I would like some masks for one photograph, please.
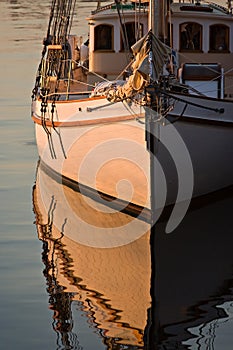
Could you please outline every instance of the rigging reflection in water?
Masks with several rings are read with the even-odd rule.
[[[232,251],[233,237],[231,219],[233,200],[232,192],[221,192],[222,196],[213,196],[206,201],[194,203],[180,226],[172,234],[165,234],[165,223],[161,219],[151,231],[148,223],[139,223],[144,231],[142,235],[131,241],[110,245],[106,248],[81,243],[74,240],[74,233],[82,230],[82,235],[88,237],[89,230],[98,226],[104,227],[105,239],[112,239],[112,227],[117,228],[118,239],[131,219],[129,215],[119,212],[105,211],[103,205],[88,199],[88,205],[83,195],[55,181],[39,166],[37,176],[37,181],[33,191],[33,197],[38,237],[43,243],[42,259],[45,266],[44,270],[50,307],[53,311],[53,328],[57,335],[57,346],[72,349],[80,349],[85,348],[80,340],[80,333],[75,324],[75,314],[79,309],[82,313],[80,317],[86,320],[89,326],[89,331],[98,335],[105,348],[110,349],[188,349],[195,344],[200,349],[215,349],[215,341],[218,337],[218,320],[228,320],[223,303],[233,300],[233,260]],[[63,206],[68,204],[73,211],[87,223],[86,229],[78,223],[70,225],[69,211]],[[60,188],[67,201],[62,201]],[[212,328],[212,333],[207,330]]]

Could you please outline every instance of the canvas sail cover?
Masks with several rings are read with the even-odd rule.
[[[110,88],[107,93],[107,97],[110,101],[115,102],[123,100],[130,98],[143,91],[144,87],[150,82],[157,81],[163,72],[163,68],[166,63],[170,61],[170,56],[172,52],[171,48],[163,43],[149,31],[147,34],[134,44],[131,48],[134,55],[135,59],[132,65],[133,72],[124,85],[120,86],[116,88]]]

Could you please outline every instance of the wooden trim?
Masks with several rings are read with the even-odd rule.
[[[84,120],[68,121],[53,121],[44,119],[39,116],[32,114],[32,119],[35,123],[39,125],[43,125],[49,127],[70,127],[79,126],[94,125],[99,124],[114,123],[127,121],[134,120],[136,116],[132,115],[129,115],[116,117],[112,117],[93,119]],[[142,114],[137,116],[137,118],[145,118],[144,114]]]
[[[60,44],[56,45],[49,45],[47,46],[48,50],[62,50],[62,45],[58,45]]]
[[[90,97],[82,99],[66,100],[58,100],[57,99],[56,104],[65,103],[77,103],[87,101],[101,100],[107,98],[104,96],[99,96],[97,97]],[[63,94],[66,95],[66,93]],[[69,96],[69,93],[68,94]]]
[[[89,97],[81,99],[65,100],[56,100],[56,104],[65,103],[78,103],[82,102],[87,101],[101,100],[107,98],[104,96],[96,96],[94,97]],[[65,93],[58,92],[56,93],[52,93],[47,96],[61,95],[63,94],[64,96],[68,94],[69,95],[75,95],[75,92]],[[39,96],[37,99],[37,101],[42,101],[42,100]],[[51,103],[52,101],[50,100],[47,102]],[[82,95],[82,93],[79,94]]]

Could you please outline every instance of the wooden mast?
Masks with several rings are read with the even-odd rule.
[[[149,29],[151,29],[154,35],[157,37],[162,41],[164,41],[166,37],[166,6],[166,1],[162,0],[152,0],[150,1],[149,22]]]

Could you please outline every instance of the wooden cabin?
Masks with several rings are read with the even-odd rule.
[[[161,8],[165,13],[167,19],[166,38],[163,39],[169,42],[177,53],[178,65],[199,63],[221,65],[224,73],[224,87],[221,93],[221,97],[233,98],[233,71],[232,67],[233,59],[233,17],[230,9],[211,3],[196,1],[175,1],[169,6],[167,5]],[[98,79],[90,72],[95,72],[109,80],[117,78],[127,65],[130,59],[130,47],[136,40],[145,35],[148,30],[149,2],[141,2],[141,7],[135,2],[127,2],[120,5],[119,12],[124,15],[122,19],[123,27],[121,27],[115,3],[100,7],[93,11],[88,19],[90,30],[89,57],[89,64],[88,83],[92,84]],[[122,30],[126,30],[129,40],[127,48],[123,39]],[[162,14],[158,16],[161,18]]]
[[[115,3],[98,8],[94,11],[92,11],[91,15],[88,19],[88,23],[90,28],[89,55],[89,66],[88,83],[92,83],[97,77],[93,76],[91,72],[97,73],[109,80],[117,78],[119,73],[123,72],[125,68],[129,63],[132,57],[130,47],[139,39],[147,33],[148,29],[148,3],[144,3],[140,6],[133,2],[131,3],[120,4],[119,10],[120,14],[124,16],[121,23]],[[123,31],[126,31],[128,39],[126,43],[124,38]]]
[[[221,6],[212,3],[208,3],[197,1],[191,3],[175,2],[171,4],[169,22],[171,23],[170,28],[171,45],[178,54],[178,63],[181,67],[184,64],[194,64],[199,63],[221,65],[224,71],[225,86],[224,93],[224,97],[233,98],[233,17],[231,11]]]

